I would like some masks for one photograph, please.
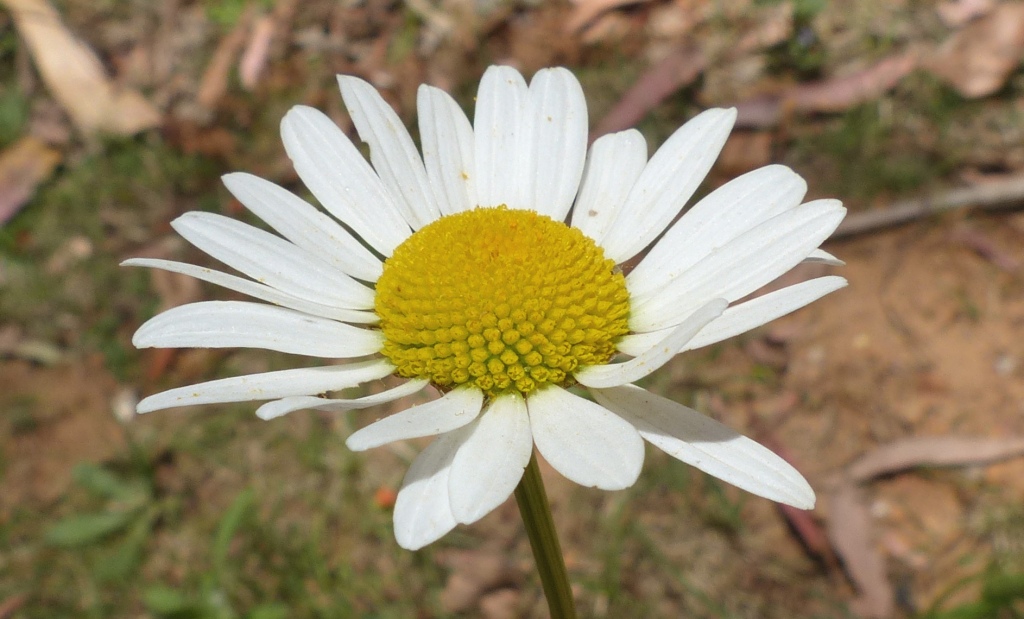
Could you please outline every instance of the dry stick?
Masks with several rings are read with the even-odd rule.
[[[1005,180],[987,182],[975,186],[953,190],[942,195],[920,199],[913,199],[899,202],[886,209],[852,214],[840,225],[831,238],[834,239],[848,237],[898,225],[947,211],[968,207],[974,207],[984,210],[995,210],[1015,208],[1024,206],[1024,176],[1016,176]]]

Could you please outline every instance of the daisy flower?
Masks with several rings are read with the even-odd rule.
[[[433,386],[440,397],[376,421],[349,436],[345,444],[358,451],[405,439],[438,436],[409,466],[393,512],[397,543],[415,550],[443,536],[460,523],[473,523],[503,503],[518,485],[535,447],[553,468],[577,484],[609,490],[630,487],[641,472],[645,440],[682,461],[761,497],[806,509],[814,506],[814,491],[795,469],[769,450],[701,413],[633,385],[683,351],[703,347],[763,325],[846,285],[843,277],[825,276],[743,300],[802,261],[841,262],[817,248],[839,224],[846,211],[836,199],[802,202],[807,184],[793,171],[777,164],[750,172],[713,191],[676,220],[716,159],[737,117],[734,109],[706,110],[677,130],[649,160],[645,139],[635,129],[604,136],[587,149],[588,119],[583,90],[568,69],[544,69],[528,83],[513,68],[493,66],[481,78],[472,125],[453,98],[435,87],[420,86],[417,103],[421,151],[393,110],[369,84],[355,77],[339,76],[341,93],[359,136],[369,147],[369,162],[326,114],[298,105],[282,119],[283,144],[301,179],[327,214],[273,183],[241,172],[223,177],[229,191],[277,234],[213,213],[189,212],[173,222],[175,230],[196,247],[245,276],[167,260],[133,259],[124,263],[183,273],[266,302],[205,301],[169,309],[143,324],[132,339],[137,347],[250,347],[344,362],[216,380],[148,396],[137,405],[140,413],[185,405],[264,400],[256,414],[268,420],[302,409],[346,412],[396,400]],[[407,379],[394,389],[355,399],[331,398],[330,393],[391,375]],[[651,247],[628,275],[619,267]]]

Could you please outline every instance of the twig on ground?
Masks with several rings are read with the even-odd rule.
[[[942,195],[901,201],[885,209],[852,214],[840,225],[831,238],[835,239],[849,237],[903,224],[937,214],[957,209],[971,207],[983,210],[1000,210],[1024,207],[1024,176],[1015,176],[1005,180],[995,181],[950,191]]]

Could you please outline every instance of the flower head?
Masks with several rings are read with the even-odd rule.
[[[812,508],[815,494],[800,474],[772,452],[698,412],[630,384],[656,370],[680,352],[712,344],[783,316],[845,285],[842,277],[822,277],[739,302],[804,260],[839,262],[818,248],[846,213],[835,199],[802,203],[807,184],[789,168],[775,165],[752,171],[713,191],[673,223],[717,157],[735,120],[735,110],[710,109],[685,124],[648,160],[645,140],[634,129],[602,137],[587,150],[587,111],[581,87],[569,71],[560,68],[540,70],[529,84],[511,67],[490,67],[481,81],[472,125],[453,99],[436,88],[420,86],[418,101],[422,154],[392,109],[368,83],[353,77],[339,77],[342,94],[359,135],[370,147],[369,163],[333,121],[314,109],[295,106],[281,122],[284,145],[304,183],[331,217],[277,185],[244,173],[224,176],[228,189],[278,235],[211,213],[187,213],[172,223],[184,239],[249,278],[165,260],[135,259],[125,263],[185,273],[268,302],[199,302],[168,310],[141,326],[133,339],[138,347],[254,347],[347,362],[223,379],[159,393],[140,401],[139,412],[195,404],[265,400],[256,413],[267,420],[301,409],[345,411],[393,401],[433,385],[441,397],[372,423],[348,437],[347,446],[358,451],[403,439],[439,435],[412,463],[399,493],[393,518],[399,544],[413,550],[436,540],[460,523],[472,523],[509,498],[535,447],[555,469],[579,484],[611,490],[629,487],[640,474],[646,440],[669,454],[752,493],[801,508]],[[348,400],[323,395],[390,375],[408,380],[382,393]],[[617,267],[654,244],[628,275]],[[593,399],[571,392],[580,385]]]

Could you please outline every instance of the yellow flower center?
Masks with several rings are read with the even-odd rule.
[[[444,389],[473,384],[490,397],[515,390],[525,395],[546,384],[570,384],[572,372],[578,368],[607,362],[615,353],[617,339],[628,332],[629,297],[623,277],[597,244],[578,230],[531,211],[513,210],[502,207],[477,209],[441,218],[416,232],[396,249],[386,262],[376,288],[375,308],[385,340],[382,352],[396,367],[399,375],[409,378],[425,378]]]

